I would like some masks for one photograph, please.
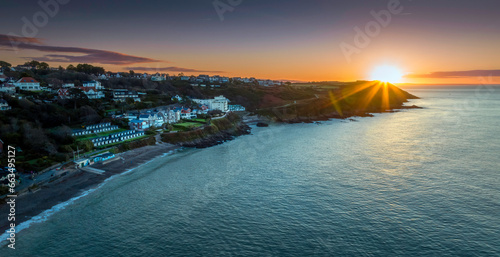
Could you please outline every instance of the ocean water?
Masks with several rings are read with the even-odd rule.
[[[438,89],[418,88],[407,90],[423,98],[410,103],[424,108],[376,115],[370,118],[359,118],[354,121],[333,120],[319,124],[278,125],[265,128],[254,128],[252,134],[212,148],[199,150],[184,150],[173,155],[159,158],[135,170],[114,178],[102,186],[50,215],[44,222],[32,224],[17,235],[16,250],[1,247],[0,256],[250,256],[500,256],[500,88],[471,87]]]

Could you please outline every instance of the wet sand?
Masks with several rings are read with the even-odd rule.
[[[28,192],[21,195],[16,198],[16,225],[20,224],[60,203],[64,202],[88,190],[96,187],[105,180],[114,175],[119,174],[136,167],[173,150],[181,148],[170,144],[160,144],[158,145],[148,146],[128,151],[117,155],[117,159],[109,162],[92,165],[91,167],[97,169],[104,170],[104,173],[98,174],[81,170],[72,170],[66,175],[50,183],[42,185],[41,189],[35,192]],[[10,207],[4,203],[0,205],[0,229],[2,232],[8,229],[10,223],[7,219],[7,215]]]

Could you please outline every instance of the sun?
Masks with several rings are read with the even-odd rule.
[[[378,80],[383,82],[396,83],[400,83],[404,75],[401,70],[396,67],[387,65],[383,65],[385,66],[379,66],[374,69],[371,75],[371,80]]]

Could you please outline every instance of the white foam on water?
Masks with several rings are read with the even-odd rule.
[[[115,175],[108,178],[96,187],[88,190],[75,197],[72,198],[66,202],[60,203],[45,211],[20,224],[15,226],[16,232],[15,231],[16,237],[19,232],[30,227],[33,224],[41,223],[46,221],[49,217],[58,212],[64,209],[79,199],[82,198],[99,189],[103,186],[108,182],[116,177],[127,174],[131,172],[136,169],[148,164],[160,158],[170,155],[174,154],[178,149],[172,150],[157,157],[136,167]],[[0,246],[5,246],[10,242],[6,239],[10,238],[10,234],[7,229],[0,237]]]

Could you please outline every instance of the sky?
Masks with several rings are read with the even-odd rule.
[[[201,74],[306,81],[348,81],[370,79],[372,71],[381,66],[395,67],[405,75],[400,82],[436,84],[500,84],[500,19],[498,15],[500,0],[471,1],[467,0],[352,0],[348,1],[320,0],[192,0],[133,1],[86,0],[14,0],[1,2],[0,31],[0,59],[17,65],[30,60],[44,61],[53,66],[88,63],[116,72],[132,70],[139,72],[197,75]]]

